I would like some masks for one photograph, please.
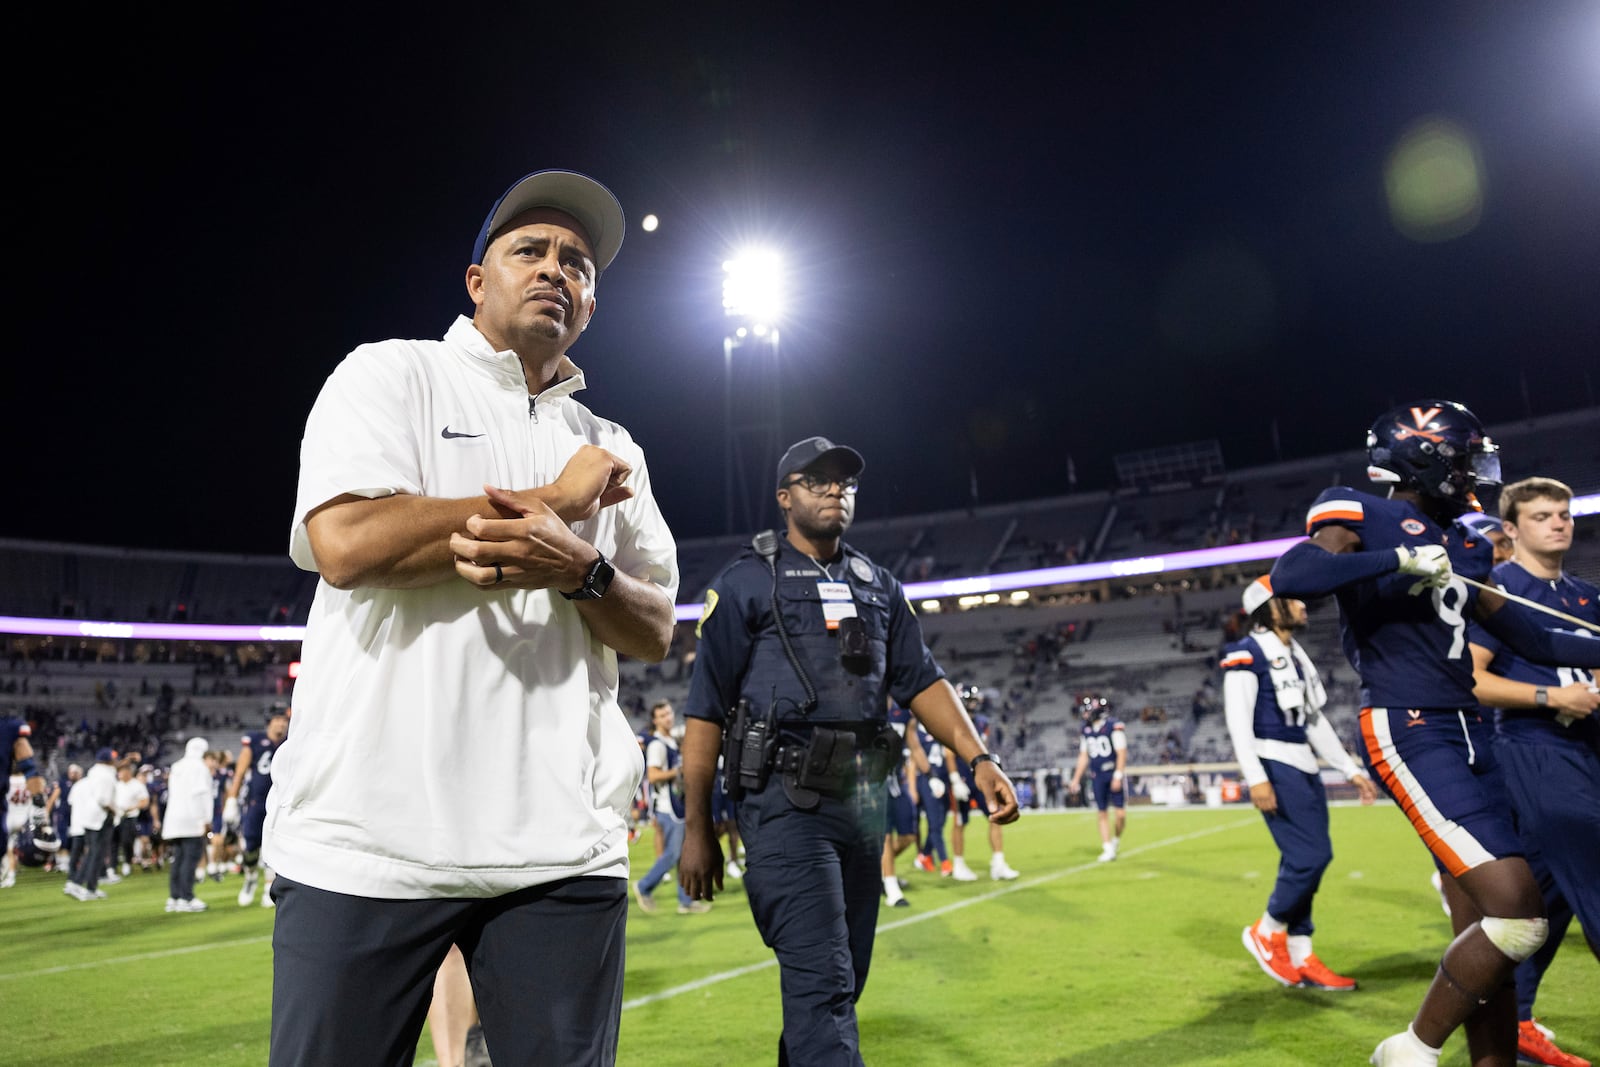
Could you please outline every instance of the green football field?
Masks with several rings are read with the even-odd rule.
[[[1100,865],[1092,812],[1030,813],[1006,832],[1006,859],[1023,874],[1016,882],[955,883],[901,865],[913,907],[882,911],[872,975],[859,1007],[864,1057],[872,1065],[1180,1065],[1195,1067],[1363,1064],[1376,1043],[1408,1022],[1450,933],[1430,881],[1431,862],[1396,808],[1334,808],[1335,859],[1318,898],[1316,951],[1333,969],[1360,978],[1361,989],[1344,995],[1278,987],[1240,947],[1240,930],[1260,914],[1272,882],[1277,856],[1259,817],[1250,808],[1132,809],[1120,860]],[[269,1020],[272,910],[237,906],[238,877],[201,889],[212,910],[198,915],[165,914],[166,875],[135,873],[100,902],[80,903],[61,894],[62,876],[24,869],[16,887],[0,892],[0,999],[6,1022],[0,1064],[127,1065],[264,1064]],[[780,1019],[777,969],[755,932],[738,882],[731,882],[708,915],[678,916],[664,885],[658,914],[630,913],[620,1064],[642,1067],[740,1067],[774,1062]],[[1600,1056],[1600,970],[1574,925],[1540,992],[1537,1012],[1567,1051]],[[978,823],[967,848],[974,870],[987,871],[987,843]],[[1447,1045],[1444,1064],[1467,1064],[1460,1035]],[[634,846],[636,875],[650,862],[648,837]],[[432,1046],[424,1032],[416,1062],[432,1064]]]

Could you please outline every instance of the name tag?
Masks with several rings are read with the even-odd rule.
[[[848,583],[829,581],[819,581],[817,585],[820,599],[825,602],[832,601],[849,601],[853,599]]]
[[[844,601],[824,600],[823,607],[826,627],[829,631],[838,629],[840,619],[852,618],[857,616],[856,605],[853,600]]]

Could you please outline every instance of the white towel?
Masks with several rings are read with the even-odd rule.
[[[1300,645],[1292,639],[1286,646],[1273,631],[1259,628],[1250,634],[1266,656],[1268,672],[1275,690],[1279,707],[1286,711],[1304,709],[1306,721],[1313,722],[1328,699],[1316,668]],[[1295,661],[1299,664],[1299,672],[1295,668]]]

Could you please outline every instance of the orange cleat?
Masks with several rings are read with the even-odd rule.
[[[937,869],[932,860],[928,854],[918,853],[914,861],[914,865],[919,869],[929,873],[935,873]]]
[[[1242,930],[1242,942],[1265,973],[1283,986],[1298,986],[1301,981],[1301,971],[1290,962],[1286,933],[1281,932],[1265,935],[1260,932],[1259,922]]]
[[[1562,1051],[1552,1041],[1546,1030],[1530,1019],[1518,1021],[1518,1062],[1557,1067],[1591,1067],[1590,1061]]]
[[[1301,979],[1299,984],[1303,987],[1331,991],[1353,991],[1359,987],[1355,979],[1339,975],[1329,970],[1315,954],[1309,954],[1300,968]]]
[[[949,859],[944,859],[940,865],[940,873],[942,877],[950,877],[953,872],[953,862]]]

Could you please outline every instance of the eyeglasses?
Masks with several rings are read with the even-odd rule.
[[[820,495],[834,485],[839,485],[845,495],[853,495],[858,491],[859,479],[855,477],[833,477],[804,473],[785,483],[785,489],[798,484],[814,495]]]

